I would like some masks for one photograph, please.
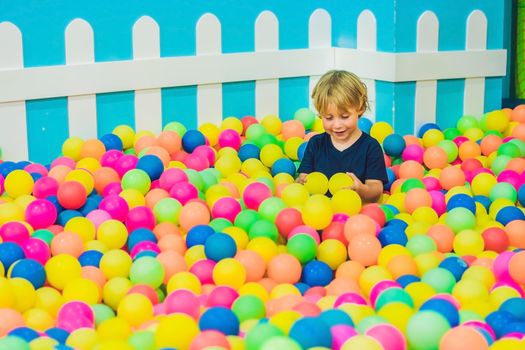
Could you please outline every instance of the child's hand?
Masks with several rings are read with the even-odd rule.
[[[353,182],[353,185],[349,188],[359,193],[359,191],[364,185],[361,181],[354,173],[348,172],[347,171],[347,175],[348,175],[352,178]]]
[[[296,180],[294,181],[301,184],[305,184],[307,175],[306,173],[300,173]]]

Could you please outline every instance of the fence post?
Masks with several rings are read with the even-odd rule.
[[[437,93],[437,80],[429,80],[427,81],[417,81],[415,95],[415,107],[414,116],[415,120],[414,127],[414,133],[425,123],[436,123]],[[432,11],[426,11],[418,18],[417,31],[417,52],[433,52],[438,51],[439,31],[439,24],[438,19]]]
[[[316,9],[311,15],[309,19],[309,48],[322,48],[331,47],[332,35],[331,31],[332,27],[331,16],[325,9]],[[321,77],[317,75],[315,76],[310,76],[309,83],[309,96],[311,96],[313,89]],[[310,109],[315,110],[312,99],[309,98]]]
[[[277,51],[279,48],[279,24],[276,15],[269,11],[264,11],[260,13],[255,22],[255,52],[268,51]],[[257,80],[255,83],[255,114],[257,118],[261,118],[267,115],[279,115],[279,79],[267,79],[265,80]]]
[[[89,23],[82,19],[75,19],[66,26],[65,37],[65,45],[66,65],[94,63],[94,37],[92,28]],[[69,135],[89,139],[97,137],[97,124],[96,95],[90,93],[89,95],[75,96],[68,97],[68,119]]]
[[[201,85],[197,87],[197,105],[198,125],[205,123],[210,123],[220,125],[222,118],[222,84],[215,84]],[[217,17],[209,13],[202,15],[197,23],[196,34],[196,55],[220,54],[222,50],[221,39],[221,25]]]
[[[357,22],[357,49],[364,51],[377,51],[377,22],[373,13],[369,10],[365,10],[360,13]],[[369,103],[369,112],[365,112],[365,115],[374,123],[376,119],[376,84],[375,80],[369,79],[362,79],[367,87],[367,91]]]
[[[3,153],[3,158],[7,160],[28,160],[28,142],[27,131],[26,110],[25,101],[16,101],[14,102],[0,103],[0,143]],[[22,36],[19,28],[9,22],[2,22],[0,25],[0,46],[2,49],[2,54],[0,54],[0,69],[16,69],[23,68],[23,55]],[[4,125],[9,125],[9,127],[4,127]]]
[[[464,102],[463,111],[464,115],[472,115],[480,118],[484,112],[484,101],[485,79],[484,77],[479,77],[477,78],[469,78],[465,79]],[[466,45],[465,49],[468,51],[473,50],[486,50],[487,34],[487,20],[485,15],[479,10],[474,10],[469,16],[467,20],[466,41]]]
[[[158,134],[162,128],[161,88],[154,89],[140,90],[135,91],[135,126],[137,131],[144,130],[148,130]],[[133,58],[136,60],[160,57],[160,36],[158,23],[148,16],[141,16],[133,26]]]

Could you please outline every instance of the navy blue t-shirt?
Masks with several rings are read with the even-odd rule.
[[[324,174],[329,178],[336,173],[343,172],[353,172],[364,184],[367,179],[381,180],[385,185],[388,181],[383,152],[378,141],[363,131],[362,134],[354,144],[341,151],[334,147],[329,134],[323,133],[314,136],[309,140],[302,160],[297,173],[303,173],[320,172]]]

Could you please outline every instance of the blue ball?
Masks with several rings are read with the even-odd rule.
[[[397,134],[390,134],[384,139],[383,144],[383,148],[386,154],[393,157],[400,157],[402,153],[406,146],[406,143],[404,139],[401,135]]]
[[[390,227],[396,227],[401,229],[404,230],[408,227],[408,225],[405,221],[400,219],[395,218],[388,221],[385,226]]]
[[[133,261],[135,261],[143,257],[152,257],[154,258],[158,256],[158,253],[154,251],[150,250],[142,250],[134,256]]]
[[[100,136],[100,141],[104,144],[106,151],[113,150],[117,150],[122,151],[123,149],[123,144],[121,139],[117,135],[110,133],[106,134],[101,137]]]
[[[7,334],[10,336],[15,336],[20,338],[26,341],[26,342],[30,342],[35,339],[39,337],[39,333],[32,329],[28,327],[19,327],[12,330]]]
[[[525,215],[521,209],[517,207],[513,206],[508,206],[501,209],[500,209],[496,215],[496,221],[502,224],[502,225],[506,225],[510,222],[516,220],[525,220]]]
[[[99,205],[102,199],[103,198],[99,195],[90,195],[86,200],[85,204],[80,208],[78,210],[83,216],[87,216],[90,212],[99,208]]]
[[[96,250],[87,250],[82,253],[78,258],[79,263],[83,266],[93,266],[98,268],[100,265],[100,261],[103,255],[103,253]]]
[[[447,300],[438,298],[434,298],[428,300],[422,304],[419,311],[426,310],[431,310],[436,312],[440,314],[445,317],[448,321],[451,327],[455,327],[455,326],[459,325],[460,319],[459,312],[455,305]]]
[[[355,325],[351,317],[345,312],[339,309],[328,309],[320,313],[319,317],[330,327],[337,325],[348,325],[354,327]]]
[[[160,175],[164,172],[164,165],[158,156],[150,154],[148,154],[141,157],[136,164],[136,168],[145,171],[148,175],[152,181],[159,179]]]
[[[201,316],[199,320],[199,327],[201,331],[208,330],[215,330],[220,332],[228,336],[231,335],[238,335],[240,326],[239,321],[236,315],[230,309],[223,307],[213,307],[206,310]]]
[[[245,143],[240,147],[238,152],[238,156],[242,162],[243,162],[248,159],[252,158],[259,159],[260,153],[260,149],[254,144],[249,143]]]
[[[301,282],[298,282],[293,285],[300,291],[301,295],[304,295],[310,288],[310,286],[306,284]]]
[[[154,233],[150,230],[146,228],[137,228],[130,233],[128,237],[128,243],[127,241],[128,250],[131,251],[136,244],[144,241],[148,241],[152,242],[157,243],[157,238]]]
[[[82,213],[76,210],[63,210],[63,211],[59,213],[57,219],[57,223],[62,226],[66,225],[68,221],[75,217],[83,217]]]
[[[214,229],[208,225],[196,225],[189,230],[186,236],[186,244],[187,248],[191,248],[192,246],[199,245],[204,245],[206,241],[209,237],[215,233]]]
[[[403,275],[397,278],[396,281],[397,282],[404,288],[410,284],[415,282],[419,282],[420,280],[420,278],[418,276],[414,275],[406,274],[408,275]]]
[[[43,265],[39,262],[35,260],[31,259],[21,259],[12,264],[11,268],[10,277],[13,278],[17,277],[26,279],[28,281],[37,289],[44,286],[46,279],[46,273]]]
[[[215,233],[206,239],[204,246],[204,251],[207,258],[217,262],[225,258],[230,258],[234,257],[237,251],[236,243],[232,237],[226,234],[222,233]]]
[[[197,130],[189,130],[183,135],[182,140],[182,145],[185,151],[189,153],[190,153],[197,147],[201,145],[205,145],[206,144],[206,140],[204,134]]]
[[[56,340],[57,341],[61,344],[65,343],[69,335],[69,332],[61,328],[55,327],[51,328],[50,328],[45,331],[45,334],[51,338]]]
[[[274,163],[271,168],[272,177],[280,173],[286,173],[292,176],[295,176],[296,172],[296,168],[294,162],[291,160],[287,158],[281,158],[274,162]]]
[[[437,124],[433,123],[427,123],[425,124],[424,124],[419,128],[417,136],[418,138],[422,138],[423,136],[428,130],[433,129],[441,130],[441,129]]]
[[[308,142],[304,142],[298,147],[298,151],[297,152],[299,161],[302,161]]]
[[[407,234],[406,236],[405,230],[399,227],[391,226],[386,226],[382,229],[381,229],[377,237],[381,243],[382,247],[392,244],[397,244],[405,246],[408,241]]]
[[[502,311],[506,311],[512,314],[520,321],[525,321],[525,299],[515,297],[517,298],[512,298],[508,299],[500,305],[499,310]]]
[[[17,244],[13,242],[4,242],[0,244],[0,261],[4,267],[6,271],[8,270],[13,263],[21,259],[25,259],[25,254],[22,248]]]
[[[10,172],[17,169],[17,166],[15,162],[9,161],[5,161],[2,163],[0,163],[0,175],[1,175],[5,178]]]
[[[519,188],[517,194],[518,202],[519,202],[521,206],[525,206],[525,184],[522,184]]]
[[[450,256],[441,261],[440,265],[438,266],[447,270],[453,274],[457,282],[458,281],[459,281],[464,273],[468,267],[468,264],[462,259],[456,256]]]
[[[295,340],[305,349],[316,347],[320,347],[331,348],[332,341],[332,337],[329,325],[327,325],[320,317],[303,317],[294,322],[289,332],[289,337]]]
[[[364,132],[369,134],[373,123],[371,120],[366,117],[362,117],[358,119],[358,126],[360,130]]]
[[[390,189],[392,185],[396,179],[396,176],[394,172],[391,168],[386,168],[388,182],[384,185],[386,190],[390,190]]]
[[[43,176],[43,175],[39,173],[31,172],[30,174],[33,179],[34,182],[35,180],[35,182]]]
[[[516,317],[512,314],[508,312],[504,311],[494,311],[488,315],[485,319],[489,326],[493,329],[495,333],[497,338],[499,338],[505,334],[506,328],[508,324],[512,323],[517,322]]]
[[[489,197],[481,195],[477,195],[473,197],[473,198],[475,202],[479,203],[484,206],[488,213],[491,204],[492,202]]]
[[[64,209],[60,204],[56,195],[49,195],[51,196],[47,196],[45,199],[49,201],[54,205],[56,209],[58,214],[60,214]]]
[[[326,286],[332,281],[333,277],[333,272],[329,266],[325,263],[321,261],[313,260],[304,265],[302,276],[302,281],[308,285],[313,286]]]
[[[462,193],[458,193],[450,197],[447,203],[447,211],[449,211],[455,208],[460,207],[466,208],[475,214],[476,212],[476,207],[475,200],[471,197],[468,195]]]

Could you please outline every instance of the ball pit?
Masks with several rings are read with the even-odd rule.
[[[310,137],[321,130],[314,112],[302,107],[286,122],[276,116],[228,118],[219,125],[207,123],[192,131],[179,122],[168,123],[159,135],[121,125],[98,140],[66,139],[60,156],[47,166],[25,162],[0,161],[0,347],[14,349],[78,348],[83,349],[292,349],[311,348],[399,350],[414,349],[516,349],[525,347],[525,236],[525,161],[525,120],[511,120],[512,112],[494,111],[480,117],[462,116],[454,127],[443,130],[436,124],[423,124],[416,136],[395,134],[389,124],[361,118],[358,125],[382,143],[390,179],[378,204],[364,204],[345,173],[328,178],[320,173],[309,174],[304,185],[294,182],[295,171]]]

